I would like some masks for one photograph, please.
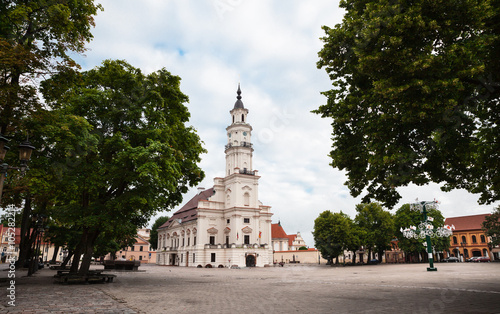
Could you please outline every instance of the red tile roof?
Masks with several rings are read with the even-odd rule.
[[[455,225],[455,231],[478,230],[482,229],[482,223],[489,214],[478,214],[480,215],[475,215],[456,217],[445,218],[445,225]]]
[[[288,238],[287,234],[286,233],[280,224],[276,223],[278,224],[271,224],[271,234],[273,239],[278,238]]]
[[[158,228],[165,228],[169,226],[174,219],[180,219],[184,222],[192,221],[197,219],[197,210],[198,202],[202,200],[208,200],[213,194],[213,188],[211,188],[201,192],[196,195],[190,200],[180,209],[176,212],[174,214],[168,221]]]
[[[297,234],[291,234],[293,235],[289,235],[287,236],[289,240],[289,246],[290,248],[293,244],[294,239],[295,241],[296,235]]]

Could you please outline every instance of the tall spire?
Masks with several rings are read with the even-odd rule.
[[[244,109],[243,102],[240,100],[242,99],[241,94],[240,84],[238,84],[237,97],[237,101],[236,101],[233,109]]]

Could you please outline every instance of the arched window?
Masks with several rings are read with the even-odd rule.
[[[486,241],[485,240],[485,236],[483,235],[480,236],[481,242],[481,243],[485,243]]]
[[[472,243],[477,243],[477,239],[475,235],[473,235],[472,238]]]
[[[461,240],[462,238],[462,243],[466,243],[467,241],[466,242],[466,238],[467,237],[463,236],[462,236]]]
[[[453,238],[453,242],[454,244],[458,244],[457,239],[457,238],[455,235]]]
[[[242,114],[242,122],[244,122],[244,114]]]
[[[244,195],[244,204],[245,206],[249,206],[250,204],[250,196],[248,192],[247,191]]]

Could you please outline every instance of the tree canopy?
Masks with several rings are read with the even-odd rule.
[[[342,0],[339,5],[347,11],[342,22],[333,28],[325,26],[324,46],[319,53],[318,68],[324,68],[332,81],[334,89],[323,92],[328,101],[314,112],[325,118],[332,118],[332,166],[347,171],[347,185],[353,197],[364,193],[363,202],[367,203],[372,199],[380,200],[386,206],[393,207],[401,197],[395,188],[412,184],[422,185],[431,182],[444,183],[443,190],[462,188],[480,195],[479,202],[488,204],[500,199],[500,64],[500,0],[422,0],[418,1],[368,0]]]
[[[322,253],[320,254],[332,264],[333,259],[343,254],[344,250],[348,247],[350,241],[352,229],[351,230],[352,220],[347,215],[341,212],[339,213],[333,213],[327,210],[321,213],[315,220],[313,234],[316,248]]]
[[[43,75],[66,70],[77,66],[70,55],[70,52],[81,53],[85,51],[85,44],[90,41],[93,37],[90,31],[94,24],[93,16],[103,8],[98,4],[94,4],[92,0],[78,0],[74,1],[58,0],[39,0],[31,1],[8,0],[0,2],[0,130],[7,135],[17,128],[19,123],[32,112],[38,108],[40,103],[36,94],[36,83],[39,77]]]
[[[49,107],[59,115],[55,119],[71,117],[84,124],[79,132],[71,132],[71,125],[63,129],[67,132],[57,133],[64,137],[60,142],[57,137],[46,138],[40,144],[45,157],[61,156],[55,159],[51,173],[58,174],[49,178],[42,172],[33,172],[30,176],[36,176],[43,186],[52,187],[57,186],[56,192],[49,195],[48,203],[53,205],[52,213],[64,224],[71,224],[81,232],[81,239],[75,250],[73,266],[77,267],[81,253],[85,256],[79,272],[86,273],[97,241],[102,232],[115,239],[117,233],[130,235],[132,230],[145,225],[155,212],[168,210],[181,202],[183,193],[203,179],[204,174],[197,164],[200,160],[200,154],[204,152],[200,139],[193,128],[186,125],[190,116],[185,103],[189,100],[180,90],[180,78],[163,69],[147,75],[123,61],[106,60],[100,67],[84,72],[67,72],[56,75],[42,83],[42,91]],[[53,123],[52,127],[59,129],[59,123]],[[33,127],[37,127],[37,121],[33,121]]]
[[[379,261],[382,261],[383,252],[388,248],[390,248],[391,241],[394,237],[394,223],[393,218],[390,212],[384,210],[379,203],[371,203],[367,204],[360,204],[356,205],[357,214],[354,221],[358,228],[363,231],[362,245],[369,249],[369,251],[375,248],[378,254]]]

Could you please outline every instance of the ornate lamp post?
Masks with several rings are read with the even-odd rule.
[[[19,145],[19,153],[20,167],[12,167],[5,163],[4,162],[5,156],[10,147],[6,145],[10,140],[5,137],[0,133],[0,204],[1,202],[4,182],[6,174],[9,169],[14,169],[19,170],[23,176],[28,168],[27,164],[30,159],[32,152],[35,148],[28,140],[25,141]]]
[[[426,243],[423,245],[427,247],[429,262],[430,267],[427,268],[428,271],[437,271],[433,264],[434,262],[433,258],[432,245],[431,238],[438,237],[448,237],[452,235],[452,229],[455,229],[455,227],[446,225],[443,227],[439,227],[435,230],[432,224],[433,218],[427,216],[427,209],[432,209],[437,208],[437,201],[423,201],[416,203],[410,204],[410,209],[416,211],[420,211],[423,216],[423,221],[417,226],[419,227],[411,226],[403,230],[401,227],[401,231],[406,238],[425,239]]]

